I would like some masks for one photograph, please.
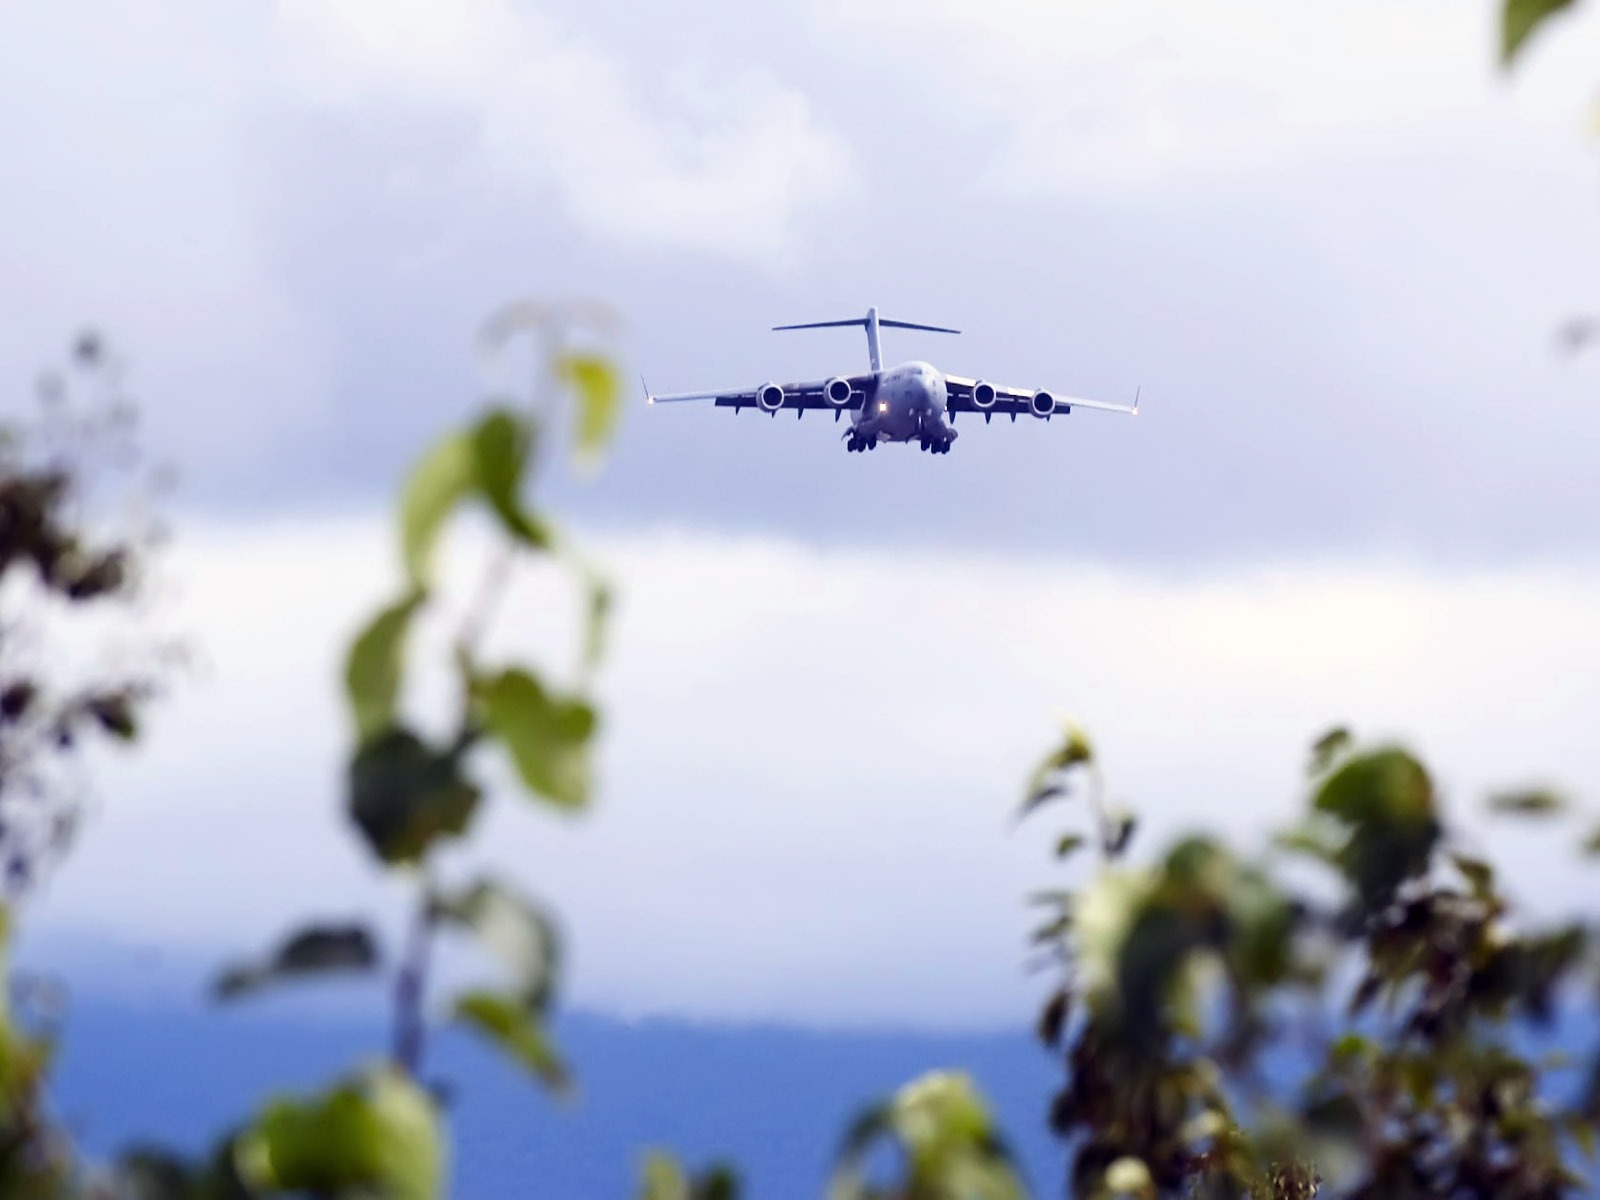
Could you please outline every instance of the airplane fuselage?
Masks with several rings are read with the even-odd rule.
[[[901,442],[918,441],[947,448],[957,435],[947,419],[948,394],[944,374],[926,362],[914,361],[877,373],[874,386],[860,409],[852,415],[854,441],[866,447],[879,442]]]

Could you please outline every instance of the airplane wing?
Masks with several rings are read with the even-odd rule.
[[[753,388],[662,395],[652,393],[645,385],[646,400],[651,404],[693,401],[712,401],[716,407],[751,408],[766,412],[820,410],[849,411],[860,409],[875,386],[875,377],[871,375],[840,377],[849,387],[849,397],[838,403],[825,394],[833,380],[761,385]],[[781,402],[774,404],[775,390],[781,390]]]
[[[995,414],[1034,415],[1033,405],[1034,397],[1041,394],[1038,390],[1013,388],[990,384],[994,392],[993,402],[986,406],[979,405],[974,398],[974,390],[979,381],[974,379],[946,375],[947,411],[964,413],[971,412]],[[1060,396],[1046,390],[1042,393],[1054,399],[1052,413],[1064,415],[1079,407],[1134,415],[1138,413],[1138,396],[1131,407],[1074,397]]]

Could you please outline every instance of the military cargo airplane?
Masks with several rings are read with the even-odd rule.
[[[882,442],[918,442],[925,453],[946,454],[957,436],[953,424],[958,413],[982,413],[987,424],[997,412],[1014,420],[1023,413],[1046,420],[1079,407],[1138,415],[1138,391],[1131,407],[1056,395],[1048,390],[1007,388],[984,380],[947,375],[926,362],[912,361],[884,371],[882,366],[879,330],[885,327],[954,334],[957,330],[880,318],[874,306],[861,318],[774,327],[776,331],[857,326],[865,327],[870,365],[870,372],[804,383],[765,383],[752,389],[656,395],[643,385],[648,403],[713,400],[715,407],[753,408],[773,416],[786,409],[795,411],[799,420],[807,410],[832,410],[836,422],[848,411],[852,425],[843,435],[851,453],[874,449]]]

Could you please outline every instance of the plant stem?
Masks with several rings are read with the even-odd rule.
[[[426,1030],[423,1012],[434,922],[431,886],[425,885],[414,916],[395,988],[395,1024],[393,1053],[396,1064],[409,1075],[416,1076],[420,1071],[425,1045]]]

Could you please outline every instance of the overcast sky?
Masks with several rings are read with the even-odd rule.
[[[1011,793],[1062,710],[1080,714],[1109,749],[1115,778],[1161,827],[1204,817],[1250,832],[1291,803],[1305,741],[1334,719],[1412,738],[1438,757],[1459,797],[1536,770],[1594,794],[1600,568],[1600,363],[1557,357],[1553,331],[1572,314],[1600,309],[1600,148],[1587,133],[1600,22],[1568,19],[1508,78],[1496,71],[1493,4],[1449,2],[786,0],[783,4],[321,0],[230,6],[179,0],[155,11],[66,0],[0,12],[0,384],[16,402],[73,330],[93,321],[128,353],[153,447],[183,466],[177,586],[213,671],[169,709],[144,757],[106,775],[107,807],[39,918],[54,934],[149,938],[205,953],[271,935],[297,908],[273,881],[354,905],[376,898],[351,846],[299,849],[303,830],[334,822],[341,729],[332,688],[341,638],[392,583],[383,503],[426,438],[473,410],[486,385],[472,346],[482,316],[518,296],[594,295],[624,316],[626,366],[664,391],[824,376],[865,364],[860,331],[770,334],[770,325],[863,313],[958,326],[960,338],[887,331],[886,352],[1013,384],[1144,403],[1139,421],[1081,410],[1062,422],[966,423],[952,455],[846,455],[832,423],[636,405],[598,482],[557,481],[553,497],[608,561],[624,592],[623,628],[608,675],[607,791],[592,822],[491,837],[574,922],[577,997],[615,1009],[933,1024],[999,1020],[1019,1010],[1020,898],[1046,843],[1007,830]]]

